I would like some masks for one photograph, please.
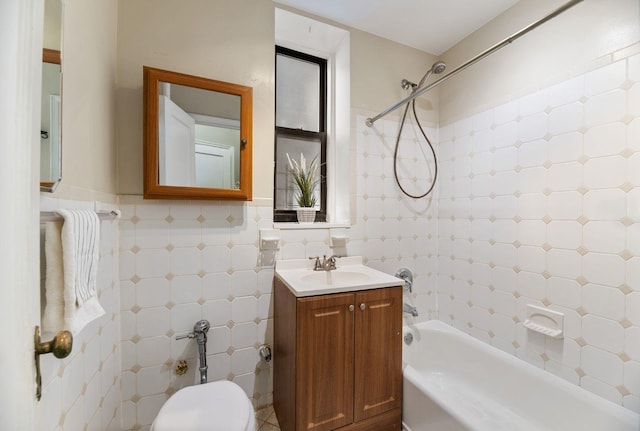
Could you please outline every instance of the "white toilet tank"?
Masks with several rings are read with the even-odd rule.
[[[151,427],[151,431],[255,431],[255,418],[252,404],[242,389],[235,383],[228,381],[218,381],[204,384],[186,387],[178,391],[167,400],[160,410]]]

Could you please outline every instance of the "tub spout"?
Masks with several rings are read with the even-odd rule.
[[[417,308],[410,305],[406,303],[404,303],[403,306],[403,312],[408,313],[409,313],[413,316],[417,318],[418,314]]]

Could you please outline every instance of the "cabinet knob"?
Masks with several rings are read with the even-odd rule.
[[[361,303],[360,305],[360,309],[363,310],[365,310],[366,306],[364,303]]]
[[[349,308],[349,311],[353,312],[355,308],[353,304],[349,305],[348,310]]]

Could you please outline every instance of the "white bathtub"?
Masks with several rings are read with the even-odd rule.
[[[430,321],[404,328],[405,335],[411,333],[414,339],[410,346],[404,345],[403,428],[408,431],[454,431],[462,430],[485,431],[555,430],[562,431],[640,431],[640,415],[599,397],[579,387],[482,342],[440,321]]]

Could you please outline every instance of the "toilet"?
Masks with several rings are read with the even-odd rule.
[[[151,427],[151,431],[255,431],[255,418],[252,403],[241,388],[235,383],[228,381],[217,381],[208,383],[186,387],[179,390],[168,399],[161,408]]]

